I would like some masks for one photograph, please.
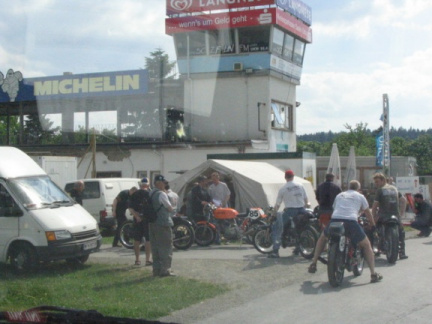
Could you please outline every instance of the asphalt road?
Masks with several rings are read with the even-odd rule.
[[[301,257],[292,255],[292,248],[281,249],[281,259],[270,259],[259,253],[250,245],[231,245],[212,246],[205,248],[194,246],[189,251],[174,251],[173,270],[179,276],[226,284],[232,289],[225,294],[176,312],[159,320],[181,323],[312,323],[320,321],[324,323],[388,323],[392,322],[429,323],[432,316],[432,303],[430,299],[430,288],[432,283],[431,237],[427,238],[406,239],[408,260],[399,261],[394,265],[388,265],[384,257],[375,258],[377,270],[384,275],[383,281],[376,284],[370,284],[369,270],[366,266],[362,277],[353,277],[352,273],[346,273],[343,287],[336,289],[329,286],[325,266],[319,263],[316,275],[307,273],[308,260]],[[101,252],[92,255],[89,262],[133,264],[134,260],[133,251],[103,245]],[[417,232],[408,232],[408,238],[415,236]],[[145,272],[151,268],[142,266]]]

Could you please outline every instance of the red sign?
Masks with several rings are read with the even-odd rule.
[[[243,11],[224,12],[224,13],[190,16],[186,16],[166,19],[166,34],[173,35],[171,34],[194,31],[236,28],[265,25],[278,25],[296,35],[303,40],[310,43],[312,40],[312,30],[306,24],[292,16],[288,13],[274,8],[263,9]]]
[[[236,8],[251,7],[267,5],[274,5],[277,0],[166,0],[166,14],[169,16],[173,14],[189,13],[196,12],[207,12],[213,10],[229,9]]]

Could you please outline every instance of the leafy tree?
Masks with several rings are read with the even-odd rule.
[[[18,143],[17,139],[17,135],[19,132],[20,125],[19,124],[19,118],[16,116],[10,116],[9,119],[9,131],[10,143],[12,144],[16,144]],[[4,117],[0,117],[0,143],[4,145],[7,144],[7,130],[8,132],[7,125],[7,118],[5,115]]]
[[[58,135],[61,127],[52,128],[54,122],[52,121],[44,115],[39,115],[38,113],[26,115],[26,118],[23,131],[24,135],[24,142],[28,144],[53,144],[53,135]]]
[[[417,161],[417,170],[419,175],[432,175],[432,135],[426,134],[422,135],[417,139],[408,144],[407,149],[407,155],[416,157]]]
[[[162,49],[158,48],[156,50],[150,53],[150,57],[146,57],[145,60],[146,61],[145,66],[149,74],[149,78],[157,80],[173,78],[172,72],[177,62],[170,62],[169,55],[165,53]]]

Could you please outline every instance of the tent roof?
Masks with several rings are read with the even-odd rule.
[[[242,211],[250,207],[260,207],[265,208],[275,203],[278,191],[283,184],[285,184],[284,171],[268,163],[264,162],[221,160],[207,160],[197,167],[187,172],[169,183],[173,191],[177,192],[180,198],[184,197],[191,185],[199,175],[209,175],[212,171],[217,171],[224,177],[230,178],[234,188],[236,200],[236,208]],[[295,181],[302,183],[305,187],[307,195],[313,208],[317,205],[312,184],[308,181],[299,177],[295,177]]]

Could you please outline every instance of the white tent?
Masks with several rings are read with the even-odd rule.
[[[260,207],[264,208],[275,205],[278,191],[285,183],[284,172],[271,164],[264,162],[239,161],[225,160],[207,160],[207,161],[170,182],[171,189],[178,194],[181,199],[188,193],[198,176],[203,175],[209,176],[214,171],[218,171],[221,175],[221,180],[225,182],[228,178],[234,188],[235,202],[235,207],[238,211],[242,212],[251,207]],[[295,176],[295,181],[302,183],[305,187],[308,198],[313,209],[317,204],[313,187],[310,182],[302,178]]]

